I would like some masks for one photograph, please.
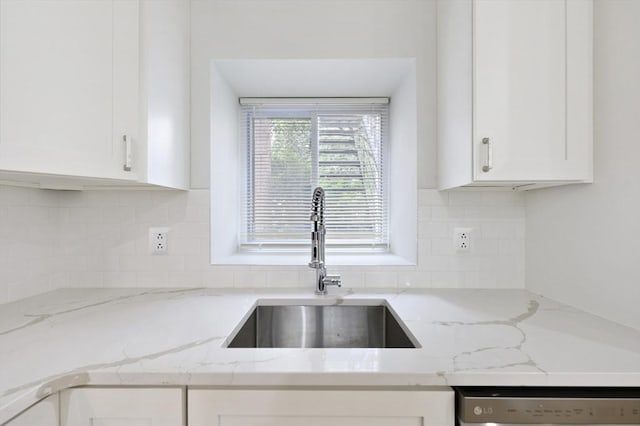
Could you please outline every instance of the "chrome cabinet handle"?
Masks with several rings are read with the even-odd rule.
[[[482,142],[483,146],[486,146],[486,161],[485,165],[482,166],[482,171],[486,173],[490,171],[493,167],[492,162],[493,164],[492,157],[492,146],[490,140],[490,138],[484,137],[486,138],[482,138]]]
[[[131,137],[127,135],[123,135],[123,141],[125,145],[125,156],[123,168],[124,171],[131,171],[132,169],[132,164],[131,166],[132,161],[131,142]]]

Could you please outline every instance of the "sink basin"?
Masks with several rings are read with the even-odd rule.
[[[323,305],[303,304],[287,304],[271,305],[261,300],[253,309],[228,344],[228,348],[416,348],[420,345],[384,301],[376,304],[346,304]]]

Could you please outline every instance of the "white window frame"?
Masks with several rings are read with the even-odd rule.
[[[324,114],[341,114],[348,115],[373,113],[380,116],[380,126],[376,140],[379,144],[377,152],[378,160],[376,164],[378,169],[375,179],[378,189],[375,199],[383,204],[372,203],[371,206],[380,206],[374,217],[378,231],[367,238],[363,237],[351,239],[336,237],[338,232],[332,232],[331,221],[339,212],[331,209],[331,187],[324,186],[327,197],[325,216],[327,222],[326,253],[358,253],[362,254],[389,253],[389,208],[387,175],[389,167],[387,159],[388,131],[390,125],[388,116],[389,98],[360,98],[240,98],[240,103],[242,111],[239,118],[241,154],[244,166],[239,179],[244,182],[242,197],[242,218],[238,232],[239,251],[246,253],[291,253],[308,251],[310,224],[298,238],[291,240],[274,238],[275,236],[267,234],[265,240],[251,233],[249,229],[253,223],[250,214],[250,207],[255,201],[252,197],[255,193],[252,180],[255,170],[254,142],[251,123],[254,107],[258,116],[268,118],[289,117],[309,119],[311,123],[310,141],[311,173],[308,195],[299,196],[299,207],[304,208],[309,206],[312,192],[314,187],[323,185],[318,168],[320,164],[320,146],[318,125],[318,117]],[[354,232],[361,232],[355,224]],[[342,223],[340,229],[350,225]],[[296,220],[300,219],[296,213]]]

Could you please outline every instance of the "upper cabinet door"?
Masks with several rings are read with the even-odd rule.
[[[440,0],[438,4],[438,101],[439,187],[445,189],[463,186],[507,186],[529,188],[579,182],[592,181],[593,122],[592,41],[593,21],[591,0]]]
[[[123,133],[127,132],[135,138],[137,122],[137,70],[133,68],[137,67],[137,0],[93,0],[87,1],[65,0],[1,0],[0,113],[0,169],[4,170],[116,179],[135,179],[133,173],[123,171],[124,151]],[[128,101],[123,101],[123,90],[129,93]],[[130,117],[128,121],[121,118],[124,113]]]
[[[474,34],[473,47],[474,69],[474,116],[475,180],[527,180],[552,177],[553,171],[565,161],[567,156],[566,143],[567,78],[566,53],[566,5],[564,1],[552,0],[480,0],[474,4]]]

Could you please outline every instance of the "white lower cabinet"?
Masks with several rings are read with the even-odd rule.
[[[180,388],[76,388],[60,391],[60,426],[184,426],[184,389]]]
[[[6,426],[59,426],[58,420],[59,400],[58,394],[54,394],[42,400],[3,425]]]
[[[240,390],[218,389],[188,389],[188,412],[189,426],[382,426],[454,426],[454,392],[447,388],[431,388],[422,390],[384,390],[378,389],[364,390],[334,389]]]
[[[89,387],[68,389],[44,399],[2,426],[302,426],[454,426],[454,392],[447,387],[391,390],[380,388],[365,389],[315,388],[285,389],[205,389],[160,388],[97,388]]]

